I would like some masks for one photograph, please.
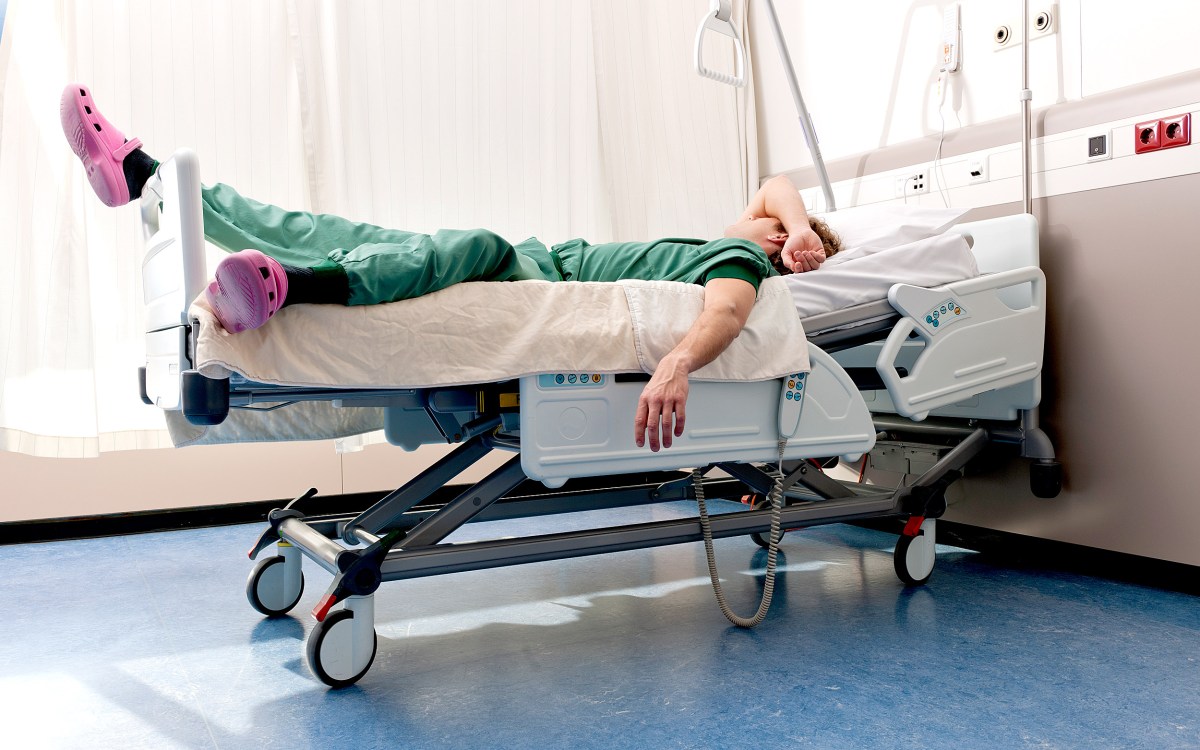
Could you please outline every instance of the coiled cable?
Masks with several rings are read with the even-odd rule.
[[[783,479],[782,464],[787,438],[778,441],[779,461],[775,471],[775,483],[768,497],[772,510],[767,562],[763,593],[757,612],[750,618],[741,617],[731,609],[725,598],[717,570],[711,525],[706,506],[701,471],[693,469],[692,476],[699,508],[701,527],[711,581],[719,607],[728,620],[738,627],[751,628],[761,623],[767,614],[773,595],[782,511]]]

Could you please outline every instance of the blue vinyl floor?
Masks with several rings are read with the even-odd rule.
[[[309,562],[305,595],[291,617],[265,621],[245,603],[246,551],[261,528],[240,526],[0,548],[0,595],[7,606],[0,624],[0,748],[953,748],[1200,748],[1200,602],[1193,596],[1077,575],[997,567],[976,553],[941,546],[930,584],[906,590],[892,571],[893,535],[836,524],[792,533],[784,539],[780,582],[768,619],[753,632],[734,628],[719,614],[707,576],[702,545],[694,544],[385,584],[377,596],[378,656],[370,672],[354,687],[330,692],[309,674],[303,660],[303,639],[313,623],[308,614],[330,578]],[[731,604],[745,614],[757,604],[765,556],[748,538],[718,540],[717,552]],[[691,512],[683,505],[584,514],[571,525],[604,525]],[[552,519],[482,523],[471,530],[476,537],[535,533],[563,528]]]

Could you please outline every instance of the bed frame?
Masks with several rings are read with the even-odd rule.
[[[294,388],[204,377],[194,370],[196,330],[187,308],[209,279],[201,220],[199,166],[193,153],[183,149],[162,165],[141,203],[147,250],[142,270],[147,314],[147,365],[139,371],[144,402],[182,413],[195,424],[218,425],[231,410],[322,399],[346,408],[383,407],[388,442],[409,449],[428,443],[457,444],[457,448],[366,510],[353,514],[308,517],[303,511],[315,488],[273,512],[250,557],[276,546],[276,553],[257,562],[246,585],[250,605],[267,616],[281,616],[297,605],[303,590],[302,557],[331,573],[333,579],[318,605],[306,650],[309,667],[320,680],[334,687],[353,684],[368,671],[375,656],[374,595],[381,582],[702,540],[700,520],[689,518],[519,538],[446,545],[445,538],[468,522],[695,499],[698,488],[679,468],[698,466],[706,497],[766,496],[777,475],[761,465],[776,456],[775,416],[788,383],[692,383],[688,433],[670,449],[655,453],[634,447],[628,423],[647,375],[636,373],[578,378],[579,373],[553,373],[467,387],[424,389]],[[971,459],[990,443],[1013,443],[1030,460],[1033,491],[1044,498],[1058,494],[1062,477],[1049,440],[1028,415],[1039,404],[1045,323],[1045,279],[1038,267],[1036,220],[1028,214],[957,226],[953,230],[969,238],[984,276],[930,289],[896,284],[886,300],[805,319],[811,361],[798,432],[788,445],[782,527],[791,529],[836,522],[885,518],[908,519],[894,556],[897,575],[908,584],[924,584],[933,570],[936,520],[946,511],[945,493]],[[906,487],[888,488],[834,479],[825,470],[834,455],[853,460],[873,450],[872,463],[918,476]],[[767,546],[772,509],[760,505],[712,517],[712,537],[748,536]],[[495,471],[448,502],[429,502],[449,481],[496,448],[517,454]],[[529,481],[554,489],[580,477],[609,477],[604,486],[548,492]]]

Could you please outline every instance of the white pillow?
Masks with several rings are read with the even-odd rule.
[[[828,261],[815,271],[783,276],[789,287],[798,313],[801,318],[887,298],[888,292],[895,283],[905,283],[927,288],[977,276],[979,272],[976,260],[964,237],[957,233],[949,233],[890,248],[882,248],[851,263],[833,264]]]
[[[813,216],[822,219],[841,237],[843,249],[825,263],[835,264],[883,250],[940,235],[968,212],[968,208],[936,208],[890,203],[865,205]]]

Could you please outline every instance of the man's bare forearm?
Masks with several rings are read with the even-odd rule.
[[[780,220],[789,234],[796,234],[810,229],[809,217],[802,198],[789,178],[780,174],[764,183],[751,201],[746,211],[746,216],[769,216]]]
[[[656,451],[662,446],[670,447],[673,436],[682,436],[686,415],[686,403],[689,387],[688,376],[720,355],[738,335],[744,326],[755,301],[756,291],[753,285],[744,280],[720,278],[710,281],[706,286],[704,308],[683,338],[661,361],[641,394],[635,417],[635,441],[638,446],[643,446],[648,435],[651,450]]]

